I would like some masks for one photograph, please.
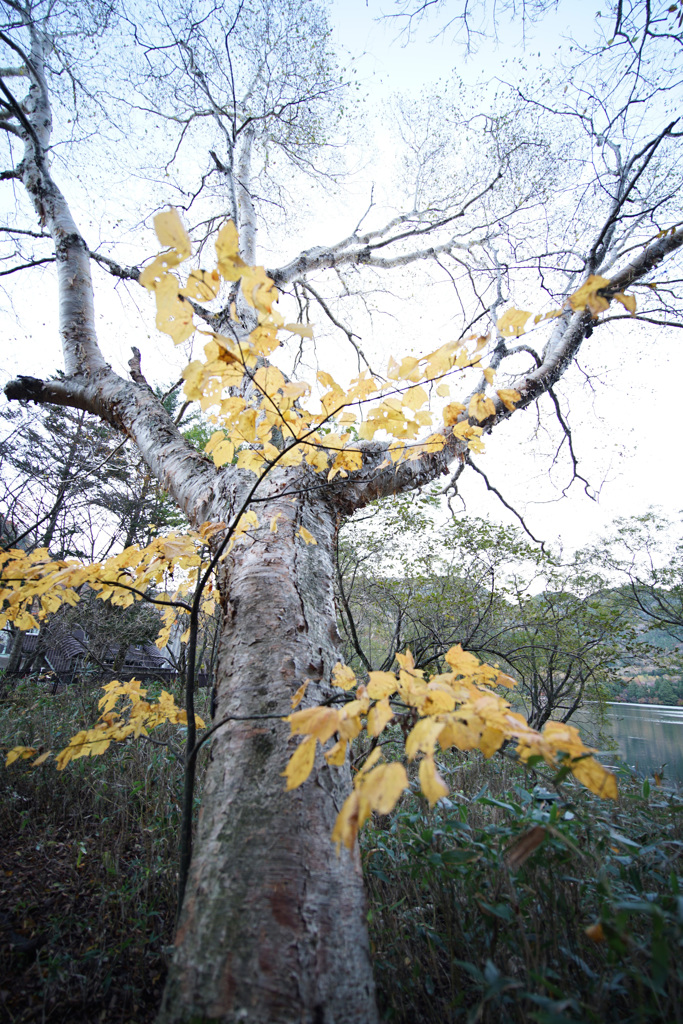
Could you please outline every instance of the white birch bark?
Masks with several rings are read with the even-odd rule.
[[[23,54],[30,84],[27,98],[18,112],[25,152],[20,167],[22,181],[44,228],[51,235],[55,247],[59,300],[59,326],[66,379],[44,382],[30,378],[21,378],[6,385],[7,398],[61,404],[83,409],[103,418],[133,438],[152,471],[190,517],[201,522],[203,511],[213,499],[216,474],[213,464],[185,441],[171,419],[146,385],[123,380],[107,364],[99,348],[95,323],[93,286],[88,248],[75,222],[66,199],[51,175],[48,158],[52,126],[52,115],[44,68],[45,38],[35,25],[28,24],[31,43],[30,54]]]
[[[274,472],[267,489],[275,495],[257,511],[263,525],[248,542],[236,545],[221,578],[224,618],[218,671],[216,722],[234,715],[215,735],[202,800],[196,845],[159,1024],[176,1024],[193,1020],[244,1021],[253,1024],[372,1024],[376,1019],[358,849],[338,855],[329,838],[337,814],[350,789],[349,768],[328,769],[319,752],[315,770],[302,788],[286,794],[281,772],[300,738],[291,739],[286,723],[259,715],[284,716],[290,712],[292,695],[306,678],[310,680],[305,704],[316,704],[330,695],[329,674],[339,656],[332,583],[336,511],[323,499],[276,497],[302,483],[300,471]],[[317,545],[308,545],[296,534],[302,524],[318,539]],[[278,533],[269,532],[270,517],[279,513]]]
[[[247,265],[254,265],[256,261],[256,214],[252,194],[252,177],[251,170],[254,133],[252,127],[248,126],[242,130],[238,139],[236,165],[234,174],[235,178],[235,189],[239,220],[238,225],[240,245],[240,255]]]

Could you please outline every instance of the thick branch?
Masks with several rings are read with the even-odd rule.
[[[169,491],[192,522],[198,524],[209,518],[219,483],[219,474],[212,462],[195,448],[183,437],[162,405],[146,384],[125,381],[109,369],[94,380],[85,380],[81,377],[44,381],[31,377],[20,377],[5,386],[7,399],[74,407],[98,416],[134,439],[143,459],[164,488]]]
[[[441,452],[426,452],[414,460],[392,464],[387,455],[388,444],[374,442],[361,444],[364,455],[364,467],[336,488],[338,501],[346,514],[378,498],[421,487],[449,471],[449,465],[456,457],[467,458],[467,442],[454,437],[450,428],[442,427],[439,432],[448,439]],[[574,359],[593,321],[591,311],[586,310],[573,313],[568,309],[557,319],[539,364],[511,385],[521,396],[515,409],[525,408],[553,387]],[[683,246],[683,228],[650,243],[627,267],[613,277],[601,293],[611,298],[648,274],[667,256]],[[494,402],[497,412],[481,424],[485,432],[489,432],[501,421],[513,414],[496,396]]]

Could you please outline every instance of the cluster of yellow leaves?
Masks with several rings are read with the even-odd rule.
[[[303,401],[314,392],[309,382],[292,383],[269,359],[280,345],[280,331],[312,338],[311,325],[287,323],[276,309],[277,291],[262,267],[250,267],[240,258],[237,231],[229,221],[216,237],[216,269],[191,271],[183,286],[174,271],[192,254],[190,240],[175,210],[170,210],[155,217],[156,234],[166,249],[140,274],[140,283],[156,295],[157,326],[179,345],[194,333],[192,300],[210,301],[217,297],[222,281],[239,282],[243,298],[257,313],[257,326],[245,340],[205,330],[204,360],[194,360],[183,372],[187,399],[196,400],[217,426],[205,449],[219,467],[229,463],[261,475],[276,459],[282,467],[306,463],[331,479],[360,470],[364,456],[355,439],[372,440],[379,431],[391,439],[383,466],[441,451],[453,435],[475,451],[482,451],[482,424],[502,406],[512,412],[522,396],[514,389],[499,389],[496,400],[482,389],[467,404],[450,401],[439,415],[444,427],[417,442],[421,430],[434,426],[434,415],[428,407],[432,388],[440,399],[451,398],[447,376],[472,368],[482,372],[486,385],[493,385],[494,371],[480,362],[488,335],[449,342],[423,357],[390,358],[384,380],[363,371],[345,389],[323,370],[316,375],[320,409],[308,410]],[[418,757],[421,790],[432,805],[449,791],[434,762],[436,748],[480,749],[487,757],[512,740],[522,761],[538,755],[553,766],[562,757],[577,779],[598,795],[616,798],[615,778],[592,757],[573,727],[549,722],[539,734],[493,688],[514,685],[511,679],[456,647],[445,658],[452,671],[428,678],[416,668],[409,652],[399,656],[399,673],[371,672],[367,683],[358,683],[352,670],[338,663],[332,680],[343,690],[356,689],[355,697],[340,707],[317,706],[288,715],[292,734],[303,736],[285,771],[288,790],[301,785],[312,771],[318,745],[334,741],[323,755],[330,765],[343,765],[349,744],[364,730],[373,743],[397,716],[411,725],[404,747],[409,761]],[[0,552],[0,629],[9,621],[21,630],[36,627],[45,616],[79,600],[79,589],[87,583],[103,599],[125,608],[152,590],[162,604],[165,624],[156,644],[166,645],[177,613],[171,602],[190,592],[207,566],[208,543],[226,524],[205,524],[197,531],[157,538],[144,549],[132,546],[102,563],[86,565],[74,560],[51,560],[48,550]],[[55,758],[60,769],[76,758],[104,753],[112,742],[137,737],[163,723],[186,724],[186,716],[166,690],[153,704],[137,681],[109,683],[100,704],[103,713],[94,728],[79,732]],[[375,745],[355,777],[353,791],[340,812],[332,838],[350,847],[371,812],[389,813],[409,783],[402,763],[379,764],[381,748]],[[595,317],[610,303],[601,293],[610,281],[593,275],[568,301],[574,311],[588,307]],[[523,334],[531,312],[511,309],[497,322],[500,333],[511,338]],[[260,526],[254,511],[247,511],[239,521],[225,553],[246,534]],[[36,748],[17,746],[7,754],[6,764],[35,756]],[[636,300],[620,293],[613,296],[634,314]],[[308,545],[317,541],[303,525],[297,535]],[[305,682],[292,700],[295,708],[305,695]],[[122,697],[129,702],[123,713],[114,709]],[[52,753],[47,750],[32,762],[41,765]],[[561,314],[556,310],[534,319],[534,323]],[[268,528],[277,533],[277,515]]]
[[[610,286],[611,280],[599,275],[590,275],[581,287],[566,300],[564,306],[568,306],[575,312],[588,308],[594,319],[609,308],[612,298],[618,301],[632,315],[636,314],[636,297],[621,292],[615,293],[609,298],[602,294]],[[503,337],[517,337],[525,333],[526,323],[532,315],[529,311],[520,310],[513,307],[505,312],[497,321],[497,328]],[[534,317],[534,325],[548,319],[559,317],[563,309],[556,309],[543,314],[539,314]]]
[[[70,761],[87,756],[96,756],[104,753],[113,741],[123,741],[131,737],[137,738],[148,735],[149,731],[165,723],[187,725],[187,714],[177,706],[172,695],[164,690],[156,702],[145,700],[147,692],[138,680],[133,679],[125,683],[114,680],[103,687],[105,694],[100,700],[98,705],[102,713],[97,723],[92,729],[82,730],[72,737],[68,745],[55,756],[58,770],[63,770]],[[27,760],[37,753],[36,747],[17,746],[8,752],[6,759],[6,767],[21,759]],[[40,754],[32,763],[35,768],[45,762],[52,752],[47,751]],[[129,702],[119,711],[114,710],[122,698]],[[195,716],[196,725],[202,728],[206,725],[199,716]]]
[[[278,293],[262,267],[248,267],[239,256],[238,234],[232,221],[223,226],[216,240],[217,270],[192,272],[184,288],[173,271],[190,255],[190,240],[175,210],[170,210],[154,218],[159,240],[171,249],[156,258],[142,274],[139,281],[156,295],[158,328],[169,334],[177,344],[193,332],[191,297],[214,298],[221,278],[229,282],[239,281],[244,298],[256,311],[259,325],[242,341],[211,331],[199,331],[211,338],[204,346],[204,359],[193,360],[184,371],[186,398],[196,400],[217,426],[205,449],[219,467],[229,463],[261,475],[276,460],[283,467],[305,463],[332,479],[361,469],[363,456],[355,439],[370,440],[381,430],[393,441],[386,465],[440,451],[448,441],[443,432],[432,433],[424,441],[413,443],[423,428],[434,426],[434,413],[425,407],[431,398],[420,382],[439,382],[435,392],[440,399],[449,396],[449,386],[442,380],[452,372],[474,367],[484,370],[488,384],[493,383],[493,370],[481,366],[481,352],[489,337],[472,335],[463,342],[450,342],[424,357],[405,356],[400,363],[390,357],[384,381],[364,371],[345,389],[323,370],[317,374],[320,408],[311,412],[303,401],[314,390],[308,382],[291,383],[273,363],[264,364],[281,344],[277,334],[282,331],[312,337],[311,325],[287,323],[274,307]],[[493,400],[481,393],[465,407],[454,402],[445,409],[443,424],[475,451],[483,450],[480,423],[497,411]],[[512,389],[498,391],[499,399],[510,411],[520,396]],[[331,418],[340,429],[330,434],[320,430]]]
[[[73,559],[52,560],[46,548],[37,549],[29,554],[19,549],[0,552],[0,629],[10,622],[21,630],[37,628],[41,620],[65,604],[76,605],[80,599],[78,590],[86,584],[96,591],[98,597],[120,607],[127,607],[151,591],[161,610],[164,626],[157,641],[160,648],[167,643],[178,610],[170,603],[193,591],[198,575],[205,570],[207,546],[212,538],[225,530],[225,523],[205,523],[196,531],[157,537],[146,547],[131,546],[102,562],[85,564]],[[249,511],[241,518],[231,539],[230,546],[249,530],[259,525],[255,513]]]
[[[416,669],[410,651],[398,656],[399,672],[370,671],[368,683],[358,682],[351,668],[337,664],[331,682],[344,691],[355,689],[355,697],[340,707],[319,706],[293,712],[288,717],[292,734],[305,736],[286,767],[287,789],[294,789],[307,779],[313,767],[317,745],[335,741],[323,754],[330,765],[343,765],[348,744],[363,731],[375,742],[392,720],[400,718],[403,724],[413,722],[405,740],[405,752],[409,762],[421,755],[419,766],[419,784],[431,807],[450,790],[436,768],[435,751],[454,747],[465,751],[479,749],[488,758],[508,742],[514,742],[517,755],[524,762],[538,755],[553,767],[561,760],[579,781],[597,795],[617,799],[616,778],[590,754],[594,751],[583,744],[576,727],[549,721],[540,732],[530,727],[495,688],[515,686],[514,680],[457,646],[450,649],[445,658],[451,671],[427,678],[423,671]],[[375,745],[354,781],[354,789],[339,814],[332,838],[351,848],[358,830],[374,810],[382,814],[390,812],[409,783],[403,763],[377,764],[382,749]]]

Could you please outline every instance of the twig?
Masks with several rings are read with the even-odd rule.
[[[527,534],[534,542],[540,546],[541,551],[545,552],[545,542],[540,540],[533,535],[521,514],[505,499],[501,493],[495,486],[491,484],[487,476],[479,467],[474,464],[469,455],[466,455],[466,462],[471,468],[483,478],[488,490],[495,494],[504,506],[513,513],[520,523]]]

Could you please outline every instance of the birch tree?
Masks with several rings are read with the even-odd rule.
[[[448,405],[437,444],[416,444],[408,457],[392,461],[388,444],[363,425],[343,473],[333,469],[345,452],[316,441],[315,462],[283,460],[255,438],[244,443],[265,471],[257,480],[246,464],[218,463],[189,445],[149,385],[139,351],[132,354],[128,379],[111,370],[98,343],[93,263],[120,281],[137,282],[144,270],[89,249],[68,202],[79,168],[74,152],[56,160],[54,111],[64,112],[74,96],[101,117],[102,146],[122,122],[130,152],[140,145],[140,175],[157,178],[142,133],[156,125],[157,163],[169,176],[165,198],[184,208],[193,240],[202,245],[230,220],[237,226],[242,266],[256,265],[269,212],[292,200],[293,172],[332,182],[338,170],[322,144],[340,140],[338,116],[343,91],[322,9],[281,0],[219,7],[206,3],[150,8],[143,21],[125,7],[3,0],[1,109],[7,164],[0,177],[28,197],[34,219],[3,229],[23,265],[52,260],[59,290],[59,328],[65,375],[57,379],[17,378],[4,389],[8,399],[68,406],[96,414],[133,440],[147,466],[194,526],[230,522],[247,507],[258,512],[259,529],[220,565],[222,628],[215,688],[216,718],[194,854],[160,1021],[369,1022],[376,1020],[357,848],[335,856],[329,835],[351,784],[348,764],[332,774],[320,758],[304,786],[286,794],[281,775],[292,748],[282,719],[306,679],[306,705],[328,701],[339,646],[333,595],[335,537],[340,518],[376,499],[417,488],[467,464],[471,439],[491,432],[553,390],[595,326],[621,316],[611,305],[644,322],[679,321],[675,255],[683,243],[675,199],[681,172],[671,151],[680,131],[675,116],[662,117],[661,92],[632,68],[626,91],[615,95],[609,75],[589,61],[559,105],[512,90],[502,111],[485,112],[467,128],[453,109],[437,122],[465,147],[449,169],[442,135],[430,152],[414,144],[406,160],[414,182],[404,202],[382,221],[374,208],[340,240],[288,254],[257,278],[267,291],[269,278],[307,313],[313,303],[363,365],[363,340],[344,312],[344,298],[424,262],[453,282],[463,337],[481,326],[477,351],[486,354],[486,373]],[[245,352],[259,320],[244,293],[202,277],[187,302],[175,292],[172,331],[180,341],[198,324]],[[532,314],[522,309],[531,278],[551,309],[539,309],[535,333],[519,341]],[[653,93],[655,132],[644,135],[642,106]],[[251,401],[254,383],[246,376],[226,397]],[[417,359],[384,378],[411,383]],[[562,182],[561,198],[548,207],[549,185]],[[571,166],[562,179],[568,146],[574,147]],[[296,368],[300,335],[295,335],[291,374]],[[269,369],[268,355],[259,354],[259,369]],[[633,286],[644,289],[634,311]],[[281,455],[284,441],[269,441]]]

